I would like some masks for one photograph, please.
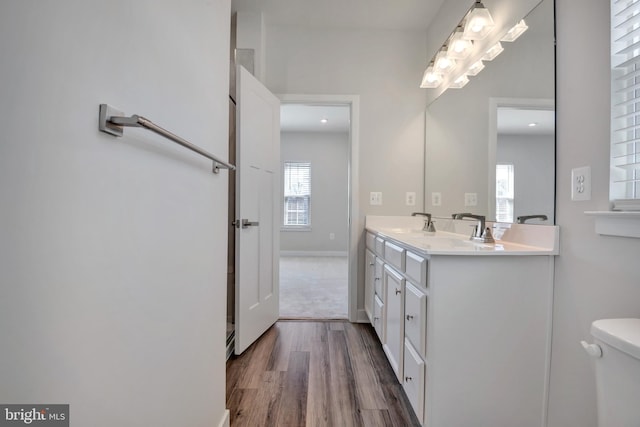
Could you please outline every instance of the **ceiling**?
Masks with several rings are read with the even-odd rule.
[[[263,13],[267,25],[287,25],[311,27],[336,28],[366,29],[409,30],[425,31],[444,1],[443,0],[287,0],[232,0],[232,11],[259,11]]]
[[[337,106],[321,105],[287,104],[281,105],[281,132],[348,132],[350,127],[350,107],[346,105]],[[327,123],[322,123],[320,119],[326,119]]]
[[[547,109],[503,108],[498,108],[497,123],[497,130],[499,134],[537,135],[552,135],[555,131],[555,111]],[[535,122],[535,126],[528,125]]]

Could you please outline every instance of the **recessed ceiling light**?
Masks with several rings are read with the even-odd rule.
[[[534,122],[530,123],[527,125],[530,127],[534,127],[538,125],[538,123]]]
[[[324,118],[323,118],[319,121],[324,124],[328,123],[328,119]]]

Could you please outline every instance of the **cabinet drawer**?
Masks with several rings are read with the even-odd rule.
[[[403,387],[416,415],[419,420],[423,420],[424,412],[425,370],[425,364],[409,342],[405,339],[404,348],[404,368]]]
[[[380,237],[375,237],[374,248],[374,252],[379,256],[384,257],[384,248],[385,244],[384,240]]]
[[[427,312],[427,295],[419,288],[407,281],[405,285],[405,335],[419,353],[422,358],[426,358],[426,354]]]
[[[427,267],[428,263],[427,259],[411,252],[407,251],[405,259],[405,272],[408,278],[418,285],[423,287],[427,287]]]
[[[366,232],[366,239],[365,237],[366,243],[366,248],[370,249],[371,251],[375,251],[375,238],[376,238],[374,234],[369,232]]]
[[[385,294],[383,287],[383,279],[384,261],[380,258],[375,258],[374,282],[374,292],[381,300],[384,304]]]
[[[384,332],[384,321],[383,317],[384,311],[384,305],[381,299],[376,296],[374,297],[373,312],[373,325],[376,332],[382,343],[385,339]]]
[[[398,271],[404,272],[405,266],[405,251],[404,249],[389,242],[385,242],[384,257],[387,263],[395,267]]]

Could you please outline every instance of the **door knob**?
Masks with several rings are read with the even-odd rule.
[[[234,222],[236,226],[237,227],[241,226],[242,229],[247,228],[251,226],[258,226],[259,224],[259,222],[257,221],[253,222],[248,220],[249,219],[242,219],[240,223],[238,221],[234,221]]]

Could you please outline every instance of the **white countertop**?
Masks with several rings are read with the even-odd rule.
[[[421,230],[425,220],[419,217],[379,216],[367,216],[365,228],[369,231],[373,232],[402,245],[407,246],[428,255],[478,255],[483,256],[494,255],[558,255],[559,230],[557,226],[497,223],[487,222],[487,226],[492,228],[496,243],[488,243],[476,242],[469,239],[471,228],[478,222],[465,220],[455,220],[444,218],[434,218],[434,222],[438,231],[432,234]],[[467,229],[469,234],[461,233]]]

